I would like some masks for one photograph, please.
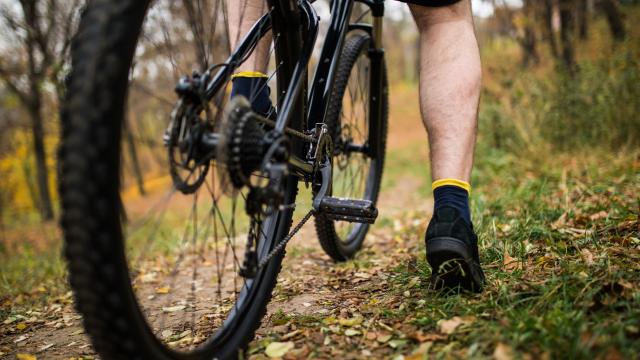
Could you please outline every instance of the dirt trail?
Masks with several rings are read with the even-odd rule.
[[[398,251],[398,243],[391,238],[389,227],[375,226],[366,240],[362,255],[358,255],[356,262],[371,262],[371,268],[360,271],[350,263],[336,265],[323,252],[318,243],[312,221],[301,230],[289,245],[278,284],[266,316],[254,342],[256,344],[268,337],[291,334],[287,339],[300,341],[302,351],[325,348],[325,338],[319,331],[307,334],[296,331],[295,321],[282,321],[282,315],[287,318],[350,317],[357,316],[361,301],[369,300],[372,282],[376,282],[377,291],[383,291],[385,271],[397,262],[397,256],[387,256]],[[32,354],[45,359],[65,359],[72,357],[95,356],[81,326],[79,315],[74,312],[70,293],[54,300],[47,307],[26,314],[24,318],[18,318],[9,323],[3,324],[5,336],[0,342],[1,359],[15,358],[16,354]],[[404,178],[387,194],[380,197],[381,216],[394,217],[410,208],[423,208],[428,206],[424,201],[418,202],[413,193],[421,184],[418,179]],[[9,328],[14,328],[23,324],[28,327],[28,331],[5,332]],[[142,290],[145,294],[154,292],[152,288]],[[159,307],[151,317],[158,317]]]
[[[392,219],[395,224],[375,224],[365,242],[365,246],[354,261],[336,265],[324,254],[318,243],[312,221],[307,224],[288,246],[281,274],[266,316],[252,346],[254,359],[263,357],[264,344],[274,340],[293,341],[296,347],[286,356],[296,358],[305,358],[311,355],[325,358],[338,355],[342,358],[355,358],[371,356],[371,350],[383,357],[391,348],[382,342],[374,342],[378,347],[360,346],[368,329],[359,323],[353,335],[326,333],[326,327],[313,321],[320,319],[361,319],[373,301],[382,299],[388,290],[387,279],[392,268],[413,257],[410,253],[421,240],[393,237],[393,228],[398,226],[399,217],[411,209],[427,215],[432,200],[418,198],[415,193],[423,184],[423,179],[400,173],[394,174],[393,186],[382,192],[379,200],[380,218]],[[52,300],[43,308],[32,310],[19,317],[10,317],[0,324],[0,359],[15,359],[17,354],[31,354],[43,359],[93,358],[95,354],[83,330],[80,317],[73,309],[71,292]],[[424,141],[416,104],[410,89],[404,89],[405,95],[393,97],[389,139],[390,151],[409,151]],[[145,207],[138,198],[134,201],[136,209]],[[423,227],[428,219],[417,220],[416,226]],[[152,311],[152,317],[158,317],[161,306]],[[152,295],[154,287],[141,291]],[[426,162],[426,154],[422,153],[420,157]],[[421,131],[406,131],[418,127]],[[369,323],[368,327],[377,325]]]

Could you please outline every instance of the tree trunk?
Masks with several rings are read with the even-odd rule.
[[[531,26],[527,26],[524,30],[524,38],[520,40],[520,44],[523,51],[522,67],[527,67],[532,64],[539,64],[539,57],[537,51],[536,43],[535,34]]]
[[[587,0],[580,0],[577,4],[577,10],[578,30],[579,38],[582,40],[586,40],[588,37],[588,4]]]
[[[523,51],[522,67],[528,67],[531,63],[538,64],[539,62],[539,58],[537,50],[537,41],[534,26],[534,20],[535,12],[531,0],[525,0],[523,9],[525,18],[525,21],[523,31],[523,35],[519,42]]]
[[[36,163],[36,177],[39,194],[39,202],[38,206],[43,220],[51,220],[54,216],[50,192],[48,181],[49,177],[49,173],[46,162],[46,155],[44,143],[44,131],[41,106],[41,101],[39,95],[35,95],[32,103],[29,107],[28,112],[31,120],[33,140],[33,147]]]
[[[606,15],[610,30],[613,37],[615,41],[623,41],[626,37],[626,30],[622,18],[622,16],[618,8],[616,0],[598,0],[598,6]]]
[[[572,9],[572,0],[560,0],[560,9],[561,31],[562,53],[562,61],[565,68],[570,74],[574,74],[576,70],[575,54],[573,40],[573,26],[572,22],[573,18]]]
[[[144,182],[140,165],[135,144],[135,140],[131,131],[130,120],[128,116],[124,123],[124,133],[127,143],[129,154],[131,161],[133,169],[133,173],[135,178],[139,194],[143,197],[146,193],[144,187]]]
[[[546,35],[549,46],[552,54],[554,58],[559,59],[559,53],[556,40],[555,33],[553,26],[554,0],[544,0],[543,9],[543,16]]]

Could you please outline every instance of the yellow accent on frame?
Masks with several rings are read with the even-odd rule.
[[[235,74],[230,77],[234,79],[238,77],[255,78],[268,78],[268,75],[265,74],[261,72],[255,71],[243,71]]]
[[[455,179],[441,179],[434,181],[432,184],[432,190],[434,190],[439,187],[448,185],[452,186],[456,186],[465,189],[469,194],[471,191],[471,187],[469,183],[461,180]]]

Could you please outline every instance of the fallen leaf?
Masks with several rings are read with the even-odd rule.
[[[425,334],[422,330],[414,332],[408,336],[410,337],[410,338],[420,343],[425,342],[429,342],[441,340],[446,340],[448,336],[441,334],[429,333]]]
[[[419,285],[420,281],[420,277],[415,276],[413,277],[412,277],[407,285],[408,288],[411,288],[416,286]]]
[[[265,350],[266,355],[271,358],[277,358],[282,357],[296,346],[293,342],[273,342],[268,344]]]
[[[152,283],[158,281],[156,280],[157,274],[152,272],[153,273],[147,273],[141,276],[140,277],[141,282],[146,283]]]
[[[161,288],[157,288],[156,291],[157,294],[168,294],[170,292],[170,288],[168,287],[159,287]]]
[[[284,360],[290,360],[305,359],[309,358],[309,355],[311,351],[311,349],[308,345],[304,345],[300,348],[297,348],[292,350],[284,356]]]
[[[337,321],[337,319],[335,317],[331,316],[324,318],[322,322],[326,325],[331,325],[336,323]]]
[[[54,346],[54,344],[52,343],[48,344],[47,344],[43,346],[38,349],[38,352],[41,352],[46,350]]]
[[[404,360],[422,360],[426,358],[426,356],[433,345],[433,342],[428,341],[430,342],[424,342],[409,355],[404,357]]]
[[[381,343],[384,343],[388,341],[392,338],[392,335],[387,333],[381,333],[377,336],[376,340]]]
[[[437,322],[438,327],[440,332],[444,334],[450,335],[450,334],[454,333],[457,328],[462,325],[467,325],[472,323],[475,321],[475,317],[470,316],[464,317],[454,316],[453,318],[446,320],[442,319]]]
[[[356,272],[354,275],[355,277],[365,279],[369,279],[373,276],[371,274],[364,272]]]
[[[17,360],[37,360],[37,357],[33,355],[29,354],[17,354],[16,357]]]
[[[338,321],[340,325],[349,327],[359,325],[363,322],[363,318],[361,317],[352,317],[354,318],[346,319],[339,319]]]
[[[407,344],[407,340],[404,340],[397,339],[389,341],[388,345],[392,348],[395,349],[400,348],[406,345]]]
[[[383,328],[389,331],[394,331],[394,329],[388,325],[382,322],[383,321],[378,321],[378,324]]]
[[[505,248],[504,255],[504,261],[503,259],[504,270],[510,272],[521,268],[521,264],[518,261],[518,259],[511,257],[506,249]]]
[[[556,230],[564,226],[565,226],[566,223],[567,213],[565,212],[555,221],[551,224],[551,228],[555,230]]]
[[[301,333],[301,330],[299,329],[294,331],[293,331],[282,336],[281,340],[288,340],[295,337],[297,335]]]
[[[4,325],[8,325],[20,319],[24,319],[25,318],[21,315],[16,315],[14,316],[10,316],[6,319],[5,319],[3,323]]]
[[[162,309],[163,311],[168,313],[180,311],[185,309],[187,307],[183,305],[176,305],[178,306],[164,307]]]
[[[182,339],[190,335],[191,335],[191,330],[185,330],[178,335],[177,336],[178,339]]]
[[[583,259],[586,264],[586,265],[590,266],[594,264],[595,264],[594,257],[594,255],[587,249],[585,248],[581,250],[581,254]]]
[[[28,339],[29,335],[25,334],[26,335],[23,335],[19,337],[15,340],[14,339],[14,343],[18,343],[23,341],[27,339]]]
[[[513,351],[511,347],[510,346],[500,342],[501,343],[498,343],[494,351],[493,355],[495,359],[496,360],[509,360],[513,359]]]
[[[345,330],[344,334],[349,337],[361,334],[361,332],[357,330],[353,329],[349,329]]]
[[[597,213],[593,214],[589,216],[589,219],[593,221],[608,217],[609,213],[603,210]]]
[[[16,329],[19,330],[23,330],[28,326],[24,323],[19,323],[16,325]]]

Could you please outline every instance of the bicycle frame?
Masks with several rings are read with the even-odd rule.
[[[368,54],[371,60],[371,88],[369,114],[371,118],[369,132],[370,136],[369,143],[364,145],[361,151],[374,156],[378,154],[376,146],[380,131],[377,120],[382,115],[383,67],[383,59],[384,51],[381,44],[382,20],[384,13],[384,0],[332,0],[330,26],[323,45],[319,62],[314,75],[310,92],[306,102],[307,111],[303,123],[309,128],[301,130],[311,130],[324,123],[329,103],[335,76],[340,59],[340,54],[347,32],[354,30],[361,30],[369,33],[374,40]],[[240,60],[246,58],[255,48],[260,39],[272,29],[271,17],[274,12],[287,19],[301,20],[305,36],[298,59],[291,76],[284,99],[279,106],[275,129],[276,134],[283,136],[293,114],[293,108],[306,87],[307,71],[319,30],[319,18],[311,5],[314,0],[302,0],[298,2],[294,0],[268,0],[270,12],[259,19],[228,59],[225,66],[216,74],[206,87],[205,98],[211,100],[226,83],[239,64]],[[364,3],[370,8],[374,19],[373,25],[365,24],[349,24],[354,2]],[[313,164],[292,154],[288,162],[293,174],[306,179],[310,178],[315,170]]]

